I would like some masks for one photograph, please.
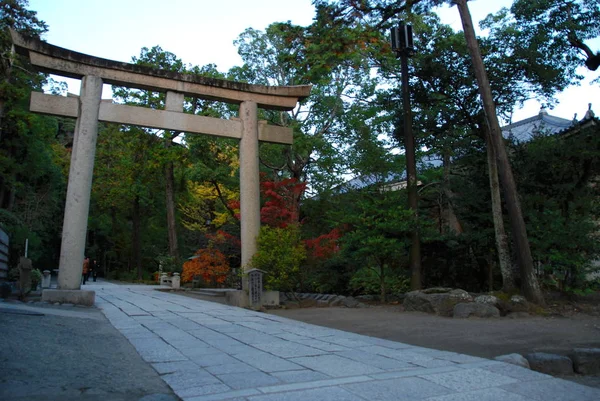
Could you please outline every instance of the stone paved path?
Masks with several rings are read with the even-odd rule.
[[[307,401],[312,400],[335,401],[388,401],[416,400],[439,401],[600,401],[600,390],[576,384],[515,366],[466,355],[429,349],[312,325],[280,317],[158,291],[148,286],[123,286],[100,282],[92,283],[85,286],[96,291],[96,304],[116,328],[131,342],[143,359],[152,365],[162,378],[183,401],[224,400],[271,401]]]

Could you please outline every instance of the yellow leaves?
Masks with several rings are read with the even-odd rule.
[[[178,208],[182,215],[182,223],[188,230],[206,232],[209,226],[217,229],[226,224],[232,217],[230,213],[224,205],[231,201],[239,199],[239,192],[227,189],[219,184],[218,190],[214,183],[207,182],[203,183],[189,182],[189,189],[190,198],[187,202],[178,204]]]

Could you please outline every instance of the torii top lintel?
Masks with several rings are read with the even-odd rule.
[[[311,85],[293,86],[274,86],[256,85],[189,74],[184,74],[100,58],[58,47],[36,39],[24,37],[11,29],[11,35],[16,51],[28,57],[31,63],[43,71],[57,75],[79,79],[87,75],[93,75],[102,78],[105,83],[141,89],[161,92],[170,91],[180,92],[187,96],[233,103],[240,103],[246,101],[254,101],[260,108],[282,110],[291,110],[296,106],[297,102],[309,96]]]

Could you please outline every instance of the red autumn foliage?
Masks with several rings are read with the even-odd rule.
[[[205,234],[206,238],[214,245],[221,245],[230,244],[236,247],[241,247],[241,242],[239,238],[222,230],[217,230],[215,234],[209,233]]]
[[[305,245],[308,251],[310,256],[315,259],[327,259],[339,251],[339,246],[338,241],[341,236],[341,232],[337,227],[328,233],[320,236],[316,238],[312,239],[305,240]]]
[[[204,248],[197,251],[194,258],[185,262],[183,266],[183,270],[181,278],[184,283],[191,282],[196,275],[200,275],[206,283],[210,283],[221,284],[225,282],[228,272],[231,270],[226,257],[220,250],[209,248]]]
[[[272,227],[283,228],[287,227],[290,223],[297,223],[299,219],[299,200],[306,187],[306,182],[299,182],[294,177],[277,182],[271,181],[263,181],[261,184],[261,190],[265,199],[265,203],[261,209],[261,222]]]
[[[272,227],[283,228],[287,227],[290,223],[297,223],[299,219],[299,200],[306,187],[306,182],[300,182],[294,178],[289,178],[278,182],[265,180],[261,181],[261,192],[264,203],[260,211],[261,219],[261,223],[268,225]],[[232,200],[227,205],[229,209],[234,211],[235,218],[240,219],[240,200]]]

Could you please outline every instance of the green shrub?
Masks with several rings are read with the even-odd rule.
[[[352,277],[350,281],[350,287],[355,293],[358,292],[365,295],[379,295],[381,291],[380,284],[380,278],[377,272],[370,268],[363,267],[356,272]],[[393,272],[389,269],[385,268],[385,278],[386,292],[389,294],[401,294],[410,291],[410,278]]]
[[[251,266],[266,272],[265,279],[265,286],[267,289],[283,291],[295,291],[301,283],[301,274],[300,267],[306,258],[306,250],[300,238],[300,228],[296,225],[290,225],[284,228],[275,228],[267,226],[261,227],[260,233],[258,239],[258,250],[252,259]]]

